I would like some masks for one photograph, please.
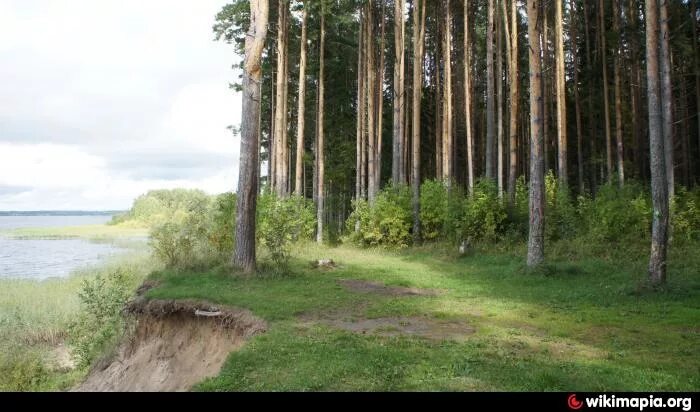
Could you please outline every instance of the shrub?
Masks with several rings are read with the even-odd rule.
[[[672,227],[672,231],[674,240],[687,241],[700,240],[700,190],[690,191],[680,186],[673,199]]]
[[[558,240],[575,236],[580,225],[576,209],[571,199],[569,188],[561,184],[550,170],[545,179],[546,195],[545,222],[545,235],[548,240]]]
[[[136,277],[122,269],[117,269],[105,275],[99,274],[93,278],[84,280],[79,295],[81,310],[76,319],[69,327],[69,342],[80,367],[88,366],[111,345],[116,345],[124,326],[124,321],[121,316],[121,309],[130,297],[135,285]]]
[[[211,203],[209,197],[192,199],[185,210],[181,209],[176,210],[170,220],[153,226],[151,232],[150,243],[155,255],[170,268],[188,269],[205,266],[215,261],[218,257],[216,247],[210,243],[210,233],[216,225],[212,223]]]
[[[594,241],[616,241],[626,238],[644,239],[649,237],[651,224],[651,204],[648,194],[638,185],[633,182],[627,182],[623,189],[610,185],[600,187],[594,200],[579,200],[578,212],[583,221],[583,228]]]
[[[411,194],[409,188],[405,186],[387,187],[377,194],[373,205],[369,205],[366,201],[362,200],[353,202],[354,209],[346,224],[350,235],[350,240],[359,245],[366,246],[407,247],[411,241],[412,214],[411,207]],[[355,230],[359,221],[359,227]]]
[[[257,210],[256,235],[262,245],[267,249],[274,264],[278,267],[286,269],[288,264],[292,242],[310,239],[314,232],[315,222],[313,203],[303,197],[295,196],[288,198],[278,198],[275,194],[265,193],[260,197]]]
[[[464,239],[491,241],[497,240],[505,231],[507,216],[505,208],[498,196],[498,192],[496,184],[490,179],[479,180],[475,185],[474,191],[471,197],[464,202],[463,213],[459,223],[460,235]]]
[[[421,219],[421,229],[422,235],[425,240],[434,240],[444,236],[445,225],[448,218],[448,195],[446,187],[443,182],[436,180],[427,180],[421,186],[421,191],[420,195],[421,209],[420,213]]]
[[[132,224],[150,227],[163,224],[189,211],[194,205],[211,199],[212,198],[201,190],[177,189],[171,190],[154,190],[138,197],[134,202],[131,209],[124,214],[118,215],[112,219],[111,224]]]
[[[49,378],[50,372],[46,367],[42,358],[36,353],[24,350],[18,351],[9,351],[0,353],[0,391],[4,392],[33,391],[42,390],[42,388]]]
[[[219,256],[219,260],[223,260],[232,255],[234,248],[235,236],[234,238],[236,216],[237,198],[236,193],[225,193],[216,197],[211,213],[212,217],[208,235],[208,240],[215,253]]]

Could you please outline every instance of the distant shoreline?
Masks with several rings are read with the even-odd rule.
[[[87,211],[75,210],[71,211],[59,210],[40,210],[36,211],[0,211],[0,216],[104,216],[120,214],[126,212],[126,210],[95,211]]]

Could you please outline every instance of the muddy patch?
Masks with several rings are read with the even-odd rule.
[[[378,294],[388,296],[435,296],[439,295],[439,291],[430,289],[425,289],[410,287],[388,286],[382,283],[351,279],[337,281],[340,285],[353,292]]]
[[[384,317],[386,318],[364,319],[354,320],[350,321],[346,320],[330,320],[323,322],[334,327],[355,333],[387,337],[406,336],[411,336],[425,338],[433,340],[463,340],[474,333],[475,329],[470,325],[463,321],[435,319],[426,317]]]
[[[230,353],[241,347],[248,338],[266,330],[266,323],[245,310],[217,306],[204,302],[150,300],[137,299],[125,308],[124,312],[135,317],[136,324],[133,334],[120,346],[114,359],[94,369],[82,385],[78,386],[77,391],[186,391],[205,378],[216,376]]]

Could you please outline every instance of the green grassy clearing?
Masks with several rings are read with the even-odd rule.
[[[550,264],[537,273],[524,271],[522,245],[501,246],[499,250],[478,250],[463,258],[444,252],[445,246],[418,248],[396,253],[378,250],[360,250],[346,247],[328,248],[307,244],[298,247],[288,275],[246,279],[232,277],[220,269],[202,273],[163,271],[152,274],[162,285],[149,292],[149,297],[167,299],[195,298],[246,308],[270,322],[270,331],[251,340],[243,349],[231,355],[219,376],[201,383],[196,390],[575,390],[601,391],[696,390],[700,385],[700,362],[696,354],[700,343],[700,257],[695,244],[672,248],[669,285],[663,290],[651,292],[640,286],[645,276],[646,244],[602,248],[562,241],[549,247]],[[401,336],[387,337],[349,332],[312,319],[332,316],[348,321],[368,318],[415,317],[466,322],[476,331],[456,340],[440,340]],[[336,282],[341,279],[362,279],[382,282],[388,285],[438,289],[443,292],[437,296],[389,296],[349,291]],[[313,269],[309,261],[329,257],[340,265],[334,270]]]

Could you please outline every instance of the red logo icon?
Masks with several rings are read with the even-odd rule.
[[[581,409],[584,403],[576,399],[576,394],[571,394],[568,398],[568,405],[570,409],[575,410]]]

